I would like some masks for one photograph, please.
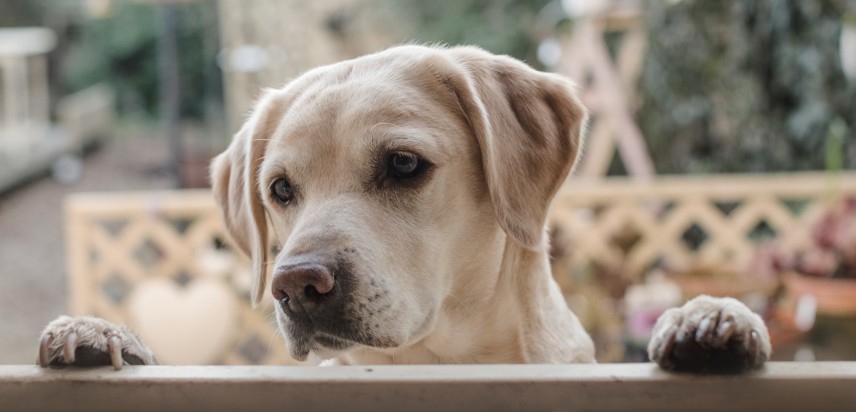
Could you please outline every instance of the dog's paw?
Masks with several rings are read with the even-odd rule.
[[[135,365],[155,365],[157,361],[152,351],[143,344],[137,335],[124,326],[110,323],[102,319],[87,316],[75,317],[62,316],[48,324],[41,334],[38,357],[38,364],[44,367],[78,366],[83,367],[111,365],[118,371],[124,364]]]
[[[679,308],[668,309],[656,322],[648,349],[649,357],[663,368],[668,370],[717,373],[737,373],[761,367],[771,354],[771,346],[768,331],[762,319],[739,301],[731,298],[715,298],[707,296],[699,296]]]

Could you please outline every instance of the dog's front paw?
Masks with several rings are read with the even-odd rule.
[[[136,365],[153,365],[158,363],[152,351],[144,345],[136,335],[125,326],[112,324],[102,319],[87,316],[75,317],[62,316],[48,324],[41,334],[38,358],[38,363],[43,367],[79,366],[83,367],[111,365],[118,371],[123,364]]]
[[[736,373],[759,368],[771,355],[771,346],[768,331],[762,319],[750,310],[741,302],[731,298],[715,298],[708,296],[699,296],[679,308],[668,309],[657,321],[648,348],[649,357],[664,369],[682,371],[720,373]]]

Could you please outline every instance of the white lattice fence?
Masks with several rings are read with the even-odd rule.
[[[90,314],[125,323],[137,330],[166,363],[280,364],[290,362],[281,339],[275,335],[269,299],[258,310],[251,309],[248,302],[249,275],[246,263],[223,246],[224,235],[212,196],[207,190],[166,192],[94,194],[75,195],[67,200],[67,234],[72,314]],[[806,228],[821,215],[824,206],[843,195],[856,195],[856,174],[846,174],[833,178],[823,174],[791,174],[662,178],[643,183],[619,179],[590,181],[571,180],[558,196],[551,213],[552,224],[560,226],[569,240],[567,261],[572,266],[584,267],[596,264],[621,270],[630,277],[642,275],[647,268],[664,261],[672,266],[728,262],[741,266],[751,255],[755,242],[776,234],[788,248],[808,242]]]
[[[249,265],[223,245],[224,233],[210,191],[179,191],[170,192],[90,194],[72,196],[66,203],[71,299],[71,312],[75,314],[91,314],[127,324],[139,333],[165,363],[283,364],[290,361],[280,338],[275,335],[269,300],[254,311],[248,304]]]
[[[744,267],[752,256],[755,245],[776,236],[784,249],[797,248],[809,242],[808,229],[820,216],[826,207],[843,197],[856,195],[856,173],[840,174],[806,173],[802,174],[664,177],[645,182],[616,179],[584,181],[570,180],[559,194],[551,212],[551,218],[569,240],[569,261],[572,266],[598,265],[619,270],[632,277],[642,275],[650,267],[661,264],[674,268],[727,263],[738,268]]]

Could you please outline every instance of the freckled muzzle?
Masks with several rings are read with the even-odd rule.
[[[391,339],[385,339],[378,336],[379,318],[384,318],[391,305],[382,301],[389,293],[372,280],[365,285],[369,297],[363,300],[358,293],[358,281],[352,269],[353,265],[343,258],[335,259],[316,254],[304,254],[285,259],[275,270],[272,282],[272,294],[278,303],[277,314],[279,325],[284,335],[289,341],[289,348],[292,356],[299,360],[305,359],[310,351],[319,347],[336,351],[345,350],[356,344],[378,347],[388,347],[395,346]]]

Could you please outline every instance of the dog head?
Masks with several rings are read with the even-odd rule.
[[[478,274],[498,271],[497,250],[500,254],[507,240],[532,250],[546,250],[545,221],[549,204],[580,153],[582,132],[587,115],[570,82],[560,76],[538,72],[516,60],[470,47],[446,48],[403,46],[307,72],[281,89],[267,91],[228,149],[214,160],[212,178],[215,196],[234,244],[254,261],[253,303],[260,301],[270,272],[277,319],[292,356],[302,361],[310,352],[327,359],[355,346],[393,349],[410,345],[430,334],[443,303],[462,290],[482,289],[481,293],[490,294],[494,285]]]

